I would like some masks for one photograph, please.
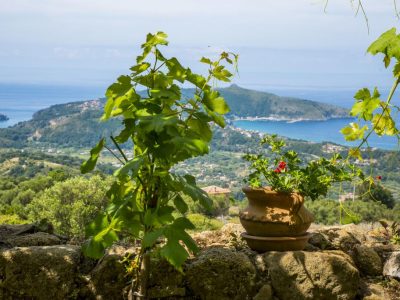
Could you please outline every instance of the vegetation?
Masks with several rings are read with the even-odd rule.
[[[366,202],[357,200],[353,201],[349,200],[339,204],[338,201],[325,199],[319,199],[317,200],[307,202],[306,207],[315,215],[315,223],[327,225],[366,222],[377,222],[382,219],[391,220],[400,220],[400,205],[398,204],[393,210],[378,202],[374,201],[366,201]]]
[[[274,191],[290,193],[295,192],[303,196],[314,200],[322,196],[326,196],[330,187],[334,183],[350,181],[357,176],[361,178],[363,177],[361,170],[352,165],[341,160],[341,156],[337,154],[333,155],[329,160],[323,157],[316,160],[312,160],[305,164],[299,157],[298,153],[292,150],[282,151],[286,145],[284,141],[275,137],[277,135],[267,136],[260,140],[260,145],[268,145],[270,149],[266,155],[260,154],[248,154],[243,157],[251,163],[250,167],[252,171],[246,180],[254,188],[260,187],[266,182]]]
[[[112,178],[106,178],[96,175],[90,178],[78,177],[71,178],[64,181],[55,183],[53,186],[47,189],[39,196],[34,198],[26,207],[30,221],[38,223],[44,220],[52,224],[56,232],[66,236],[80,239],[84,238],[85,227],[89,224],[100,211],[104,209],[108,201],[106,196],[106,192],[112,182]]]
[[[380,184],[378,183],[373,183],[371,184],[367,182],[363,182],[362,184],[357,187],[357,191],[356,191],[359,199],[363,201],[377,201],[383,204],[387,207],[391,209],[395,206],[396,202],[391,192]]]
[[[159,247],[159,254],[179,270],[190,253],[198,251],[195,242],[186,231],[195,227],[184,215],[189,208],[181,195],[187,195],[194,201],[198,201],[204,206],[210,206],[210,200],[204,191],[197,187],[194,177],[188,174],[181,176],[171,173],[171,168],[178,163],[192,157],[203,155],[209,152],[209,143],[212,137],[211,121],[221,127],[225,126],[223,115],[230,110],[218,91],[212,89],[211,82],[219,80],[229,82],[232,75],[222,63],[235,64],[237,56],[223,52],[216,62],[204,57],[200,61],[208,66],[209,72],[207,78],[194,73],[188,68],[184,68],[176,58],[165,58],[159,48],[168,44],[165,33],[147,34],[146,42],[142,45],[143,53],[137,57],[136,65],[130,68],[132,74],[120,76],[117,81],[109,87],[106,93],[107,99],[104,111],[103,120],[122,116],[124,127],[117,137],[110,137],[121,157],[109,150],[124,165],[114,173],[116,180],[107,194],[111,201],[110,205],[96,219],[88,228],[88,234],[92,237],[83,249],[86,254],[93,257],[103,256],[103,251],[121,236],[127,236],[140,241],[140,253],[137,257],[137,280],[130,290],[140,297],[146,297],[149,272],[150,255],[159,238],[164,237],[167,241]],[[101,151],[107,145],[104,137],[91,151],[91,157],[82,164],[81,170],[85,173],[94,169]],[[133,157],[129,160],[119,146],[129,140],[133,143]],[[182,96],[180,85],[185,83],[192,84],[195,88],[190,96]],[[141,86],[147,90],[144,96],[136,92]],[[180,212],[181,216],[175,217],[174,211]]]

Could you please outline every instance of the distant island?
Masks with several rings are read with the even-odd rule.
[[[0,122],[8,121],[10,119],[5,115],[0,113]]]

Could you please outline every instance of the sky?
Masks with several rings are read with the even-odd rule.
[[[121,0],[0,0],[0,83],[50,85],[67,85],[105,87],[112,83],[118,75],[128,73],[147,33],[162,30],[169,35],[170,45],[166,51],[169,55],[178,57],[186,65],[195,70],[201,70],[198,61],[202,56],[214,56],[222,50],[239,53],[239,74],[233,81],[241,86],[260,90],[277,89],[352,89],[364,86],[387,88],[393,83],[390,71],[384,69],[381,57],[374,57],[366,53],[367,46],[385,31],[400,24],[396,17],[392,0],[367,0],[363,1],[368,18],[370,31],[361,12],[355,17],[356,5],[350,0],[330,0],[325,10],[325,1],[303,0],[150,0],[143,1]]]

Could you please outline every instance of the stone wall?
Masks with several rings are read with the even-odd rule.
[[[367,300],[386,299],[400,299],[400,247],[388,244],[376,235],[376,230],[369,225],[353,225],[313,228],[314,234],[305,251],[271,252],[260,254],[250,250],[240,238],[241,226],[236,224],[228,224],[218,231],[202,232],[193,236],[202,249],[198,255],[188,260],[184,268],[184,273],[176,272],[167,262],[157,259],[152,262],[148,293],[151,298],[172,299],[214,299],[218,300],[231,299],[283,300],[302,299],[363,299]],[[2,225],[0,229],[0,299],[53,299],[126,299],[130,278],[126,276],[125,267],[122,261],[125,254],[136,250],[125,246],[115,246],[99,261],[92,260],[83,256],[79,246],[69,244],[61,237],[45,232],[32,225]]]

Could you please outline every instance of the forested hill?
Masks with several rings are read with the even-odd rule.
[[[255,117],[274,118],[290,120],[295,119],[322,120],[339,117],[348,117],[348,112],[346,109],[333,105],[307,100],[290,97],[282,97],[270,93],[246,89],[240,87],[236,85],[231,85],[230,87],[222,89],[220,91],[227,101],[231,109],[231,113],[229,114],[239,117]]]
[[[55,144],[62,146],[83,147],[93,146],[101,136],[108,136],[117,132],[121,122],[115,119],[105,123],[99,121],[105,101],[101,100],[86,101],[55,105],[35,113],[32,119],[9,128],[0,129],[0,147],[24,147],[28,141]],[[311,101],[285,97],[281,97],[268,93],[244,89],[235,85],[220,90],[221,94],[225,97],[231,109],[229,117],[274,117],[284,119],[326,119],[336,117],[346,117],[347,111],[343,108]],[[182,92],[189,94],[191,90],[187,89]]]

